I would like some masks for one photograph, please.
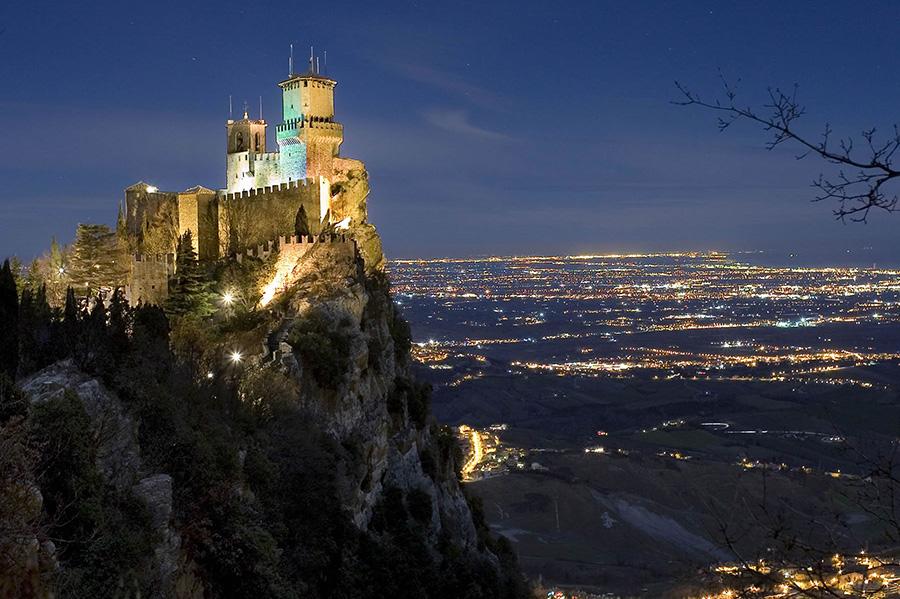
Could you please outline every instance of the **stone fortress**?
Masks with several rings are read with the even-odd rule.
[[[299,248],[305,243],[348,243],[363,240],[368,249],[367,266],[381,267],[380,244],[372,226],[367,223],[366,198],[368,194],[367,174],[363,162],[339,156],[344,127],[334,119],[334,89],[337,82],[319,72],[317,60],[311,53],[308,70],[301,74],[293,73],[293,59],[288,78],[278,84],[282,91],[282,122],[276,126],[277,151],[267,151],[267,121],[250,118],[245,108],[242,119],[226,121],[226,187],[216,190],[198,185],[180,192],[164,191],[142,181],[125,189],[124,211],[120,218],[120,231],[125,235],[132,258],[127,292],[130,300],[160,303],[167,297],[167,280],[173,275],[174,261],[172,256],[178,236],[190,231],[199,260],[206,261],[241,256],[267,257],[273,248],[293,242]],[[268,248],[261,256],[254,248]],[[300,233],[301,239],[290,237]]]

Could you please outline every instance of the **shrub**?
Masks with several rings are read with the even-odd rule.
[[[430,449],[426,448],[420,452],[420,460],[422,469],[425,474],[436,481],[438,473],[438,467],[434,456]]]
[[[395,415],[402,415],[405,407],[405,389],[402,388],[400,384],[396,384],[387,396],[387,409],[390,414]]]
[[[38,469],[42,474],[39,481],[48,514],[58,523],[53,531],[59,538],[89,538],[98,522],[100,509],[99,502],[102,480],[95,464],[96,455],[90,421],[79,398],[73,392],[67,392],[33,408],[32,441],[41,451],[41,458]]]
[[[32,441],[42,451],[38,470],[42,472],[39,482],[50,524],[48,535],[60,541],[60,555],[64,566],[58,581],[60,596],[103,596],[110,588],[127,587],[136,594],[145,594],[147,581],[141,579],[145,557],[151,550],[153,538],[146,506],[129,494],[120,495],[106,485],[96,466],[96,453],[89,419],[79,398],[69,391],[33,408]]]
[[[462,479],[460,469],[463,462],[463,458],[462,451],[456,438],[454,431],[448,426],[439,426],[435,432],[435,438],[440,454],[440,460],[442,464],[450,464],[455,472],[458,479]]]
[[[335,390],[340,386],[350,368],[350,336],[344,327],[338,326],[320,311],[311,311],[294,325],[287,337],[287,342],[299,356],[304,366],[309,369],[315,381],[323,388]]]
[[[16,386],[12,379],[4,373],[0,372],[0,426],[14,416],[24,417],[28,414],[29,404],[28,399]]]
[[[396,415],[402,413],[404,404],[410,420],[420,429],[425,426],[429,412],[431,387],[428,383],[420,383],[397,377],[394,386],[387,398],[387,408],[390,413]]]
[[[420,429],[425,426],[429,412],[431,391],[431,386],[426,383],[421,383],[413,382],[407,394],[407,406],[410,419]]]
[[[384,349],[383,345],[379,337],[375,333],[370,333],[367,343],[368,355],[368,367],[377,373],[382,373],[381,355]]]
[[[394,307],[392,315],[388,322],[391,336],[394,342],[394,348],[395,354],[398,360],[403,360],[409,354],[412,339],[410,325],[403,319],[398,310]]]
[[[411,490],[407,493],[407,508],[412,518],[421,523],[426,523],[431,520],[432,512],[432,501],[431,497],[428,493],[421,489],[416,488]]]

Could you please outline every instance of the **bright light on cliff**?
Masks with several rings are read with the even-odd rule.
[[[260,306],[265,307],[274,297],[278,289],[278,278],[274,279],[264,287],[262,291],[262,295],[260,301]]]
[[[228,306],[232,305],[234,301],[234,297],[233,293],[229,292],[227,292],[222,296],[222,300],[224,304],[224,305]]]
[[[229,356],[230,359],[232,363],[236,364],[240,363],[243,357],[240,351],[232,351]]]

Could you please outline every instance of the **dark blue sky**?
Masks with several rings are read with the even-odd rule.
[[[47,246],[52,235],[70,241],[77,221],[113,222],[123,187],[142,179],[169,190],[224,184],[224,122],[229,94],[255,108],[262,93],[268,121],[278,121],[278,81],[286,76],[288,43],[328,50],[329,74],[338,80],[336,111],[346,130],[342,154],[366,161],[371,178],[370,214],[391,257],[680,249],[770,249],[814,256],[870,246],[873,260],[900,255],[899,217],[877,213],[867,225],[842,226],[832,220],[829,205],[811,204],[810,180],[823,166],[811,160],[796,162],[789,148],[766,153],[763,132],[746,126],[720,135],[713,114],[670,105],[675,78],[700,91],[715,90],[718,69],[740,79],[748,101],[759,102],[767,85],[799,85],[808,110],[804,126],[814,135],[825,120],[846,135],[874,125],[887,130],[897,119],[900,79],[897,75],[899,2],[556,2],[544,1],[452,2],[282,2],[52,1],[0,3],[0,177],[0,253],[31,257]]]

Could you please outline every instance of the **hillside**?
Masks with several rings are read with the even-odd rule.
[[[189,251],[179,252],[179,273],[165,307],[127,303],[121,293],[81,300],[70,290],[64,307],[52,308],[47,301],[45,284],[19,280],[19,290],[7,263],[3,278],[4,372],[0,392],[0,540],[0,596],[35,597],[525,597],[528,591],[508,544],[489,534],[478,503],[465,495],[458,482],[459,452],[454,435],[429,416],[429,389],[410,375],[409,328],[392,303],[377,234],[364,220],[366,190],[356,196],[360,218],[343,234],[354,241],[357,253],[336,252],[337,244],[313,243],[289,270],[276,298],[262,308],[259,292],[278,258],[225,260],[204,266]],[[214,292],[228,286],[227,297]]]

